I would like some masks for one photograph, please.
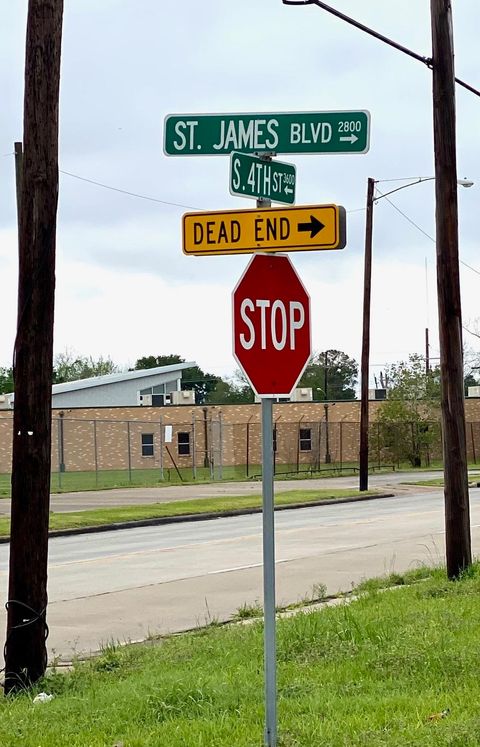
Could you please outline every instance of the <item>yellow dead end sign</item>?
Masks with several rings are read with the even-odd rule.
[[[343,249],[346,244],[346,216],[344,207],[335,205],[309,205],[289,208],[265,208],[237,211],[222,211],[186,213],[183,217],[183,250],[185,254],[200,255],[228,254]]]

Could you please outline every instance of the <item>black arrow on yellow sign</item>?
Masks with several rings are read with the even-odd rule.
[[[310,238],[313,238],[326,226],[314,216],[310,214],[310,223],[298,223],[297,226],[299,232],[310,232]]]

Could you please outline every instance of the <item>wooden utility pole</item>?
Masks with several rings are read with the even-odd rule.
[[[433,65],[433,110],[435,165],[437,282],[440,349],[442,418],[443,430],[446,555],[447,572],[450,579],[456,578],[471,562],[471,547],[464,399],[461,303],[459,274],[456,145],[454,57],[451,0],[431,0],[431,14]]]
[[[368,393],[369,373],[370,327],[371,287],[372,261],[373,217],[375,180],[369,177],[367,185],[366,221],[365,236],[364,275],[363,323],[362,340],[361,367],[361,400],[360,423],[360,449],[359,480],[359,491],[368,491],[368,465],[369,449],[368,445],[369,413]]]
[[[12,498],[9,584],[7,608],[7,635],[5,649],[5,693],[18,690],[36,681],[44,674],[47,662],[46,643],[47,570],[51,443],[51,408],[55,267],[56,221],[58,190],[58,114],[63,0],[29,0],[27,21],[24,108],[23,159],[21,171],[20,206],[18,318],[14,354],[14,383],[15,387],[12,474]]]

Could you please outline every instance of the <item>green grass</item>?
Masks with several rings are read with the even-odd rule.
[[[444,483],[444,479],[443,476],[438,478],[427,480],[417,480],[403,483],[409,485],[428,486],[439,487],[443,487]],[[479,479],[478,470],[476,470],[471,474],[469,474],[469,481],[475,481]],[[469,470],[473,468],[470,466]]]
[[[441,478],[426,480],[407,481],[402,484],[409,485],[426,486],[441,487],[444,485],[444,481],[443,477]]]
[[[209,469],[197,468],[195,480],[192,469],[181,469],[182,480],[174,469],[164,469],[162,480],[160,470],[156,469],[137,469],[129,471],[128,469],[92,471],[53,472],[51,476],[51,492],[56,493],[90,491],[94,490],[131,487],[155,487],[182,484],[195,484],[212,482],[212,475]],[[235,481],[248,479],[244,466],[238,467],[224,467],[220,475],[219,468],[215,469],[214,480],[221,480]],[[0,496],[9,496],[11,476],[5,473],[0,475]],[[251,469],[259,470],[259,466],[255,466]]]
[[[50,517],[50,530],[68,529],[95,526],[157,518],[207,513],[220,513],[226,511],[242,510],[261,506],[263,501],[260,493],[255,495],[227,496],[181,501],[166,502],[132,506],[102,508],[82,511],[57,513],[51,512]],[[361,494],[355,489],[330,490],[295,490],[278,493],[275,497],[275,505],[286,505],[305,502],[321,502],[328,499],[337,499]],[[9,537],[10,525],[10,519],[1,517],[0,522],[0,537]],[[376,490],[361,493],[362,497],[376,494]]]
[[[450,583],[442,570],[422,571],[425,580],[407,586],[408,576],[396,590],[379,593],[380,584],[365,585],[357,601],[277,621],[277,644],[279,747],[479,747],[480,733],[478,660],[480,655],[480,570],[478,565],[460,581]],[[0,701],[0,744],[5,747],[112,747],[118,743],[131,747],[261,747],[263,736],[263,629],[260,621],[247,625],[216,627],[168,639],[157,645],[106,648],[100,658],[78,665],[65,675],[53,670],[33,691]],[[56,695],[51,702],[33,706],[33,695],[41,690]]]
[[[203,484],[215,481],[240,481],[261,479],[261,464],[249,465],[248,473],[245,465],[220,468],[216,466],[213,475],[209,468],[197,468],[195,479],[191,468],[180,470],[181,479],[174,468],[164,469],[162,479],[160,469],[109,470],[77,472],[53,472],[51,476],[51,493],[75,492],[132,487],[154,487],[184,484]],[[344,463],[342,464],[320,465],[320,471],[306,464],[301,464],[297,473],[295,464],[276,465],[275,475],[277,479],[303,479],[328,477],[353,474],[359,463]],[[0,497],[10,497],[11,474],[2,473],[0,477]],[[392,471],[390,466],[380,469],[376,466],[375,473]]]
[[[162,477],[159,469],[108,470],[77,472],[53,472],[51,476],[51,493],[78,492],[105,489],[132,487],[154,487],[183,484],[197,484],[215,481],[241,481],[261,478],[261,464],[249,465],[248,473],[245,465],[220,468],[216,466],[213,475],[210,468],[197,467],[195,479],[191,468],[180,470],[181,479],[174,468],[165,468]],[[355,474],[358,470],[358,462],[344,462],[342,463],[322,464],[316,469],[314,465],[300,464],[298,473],[295,464],[277,464],[275,471],[276,479],[301,479],[330,477]],[[442,469],[442,462],[431,462],[430,466],[415,468],[406,463],[396,467],[397,471],[414,471],[420,474],[424,471]],[[0,498],[10,496],[10,474],[0,474]],[[392,471],[392,465],[378,465],[371,463],[370,468],[371,474],[387,473]],[[478,469],[476,464],[471,463],[468,469]]]

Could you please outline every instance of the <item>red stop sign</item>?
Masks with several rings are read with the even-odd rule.
[[[233,292],[233,341],[234,355],[256,393],[260,396],[289,396],[303,372],[310,358],[311,352],[310,329],[310,298],[287,255],[254,254]]]

